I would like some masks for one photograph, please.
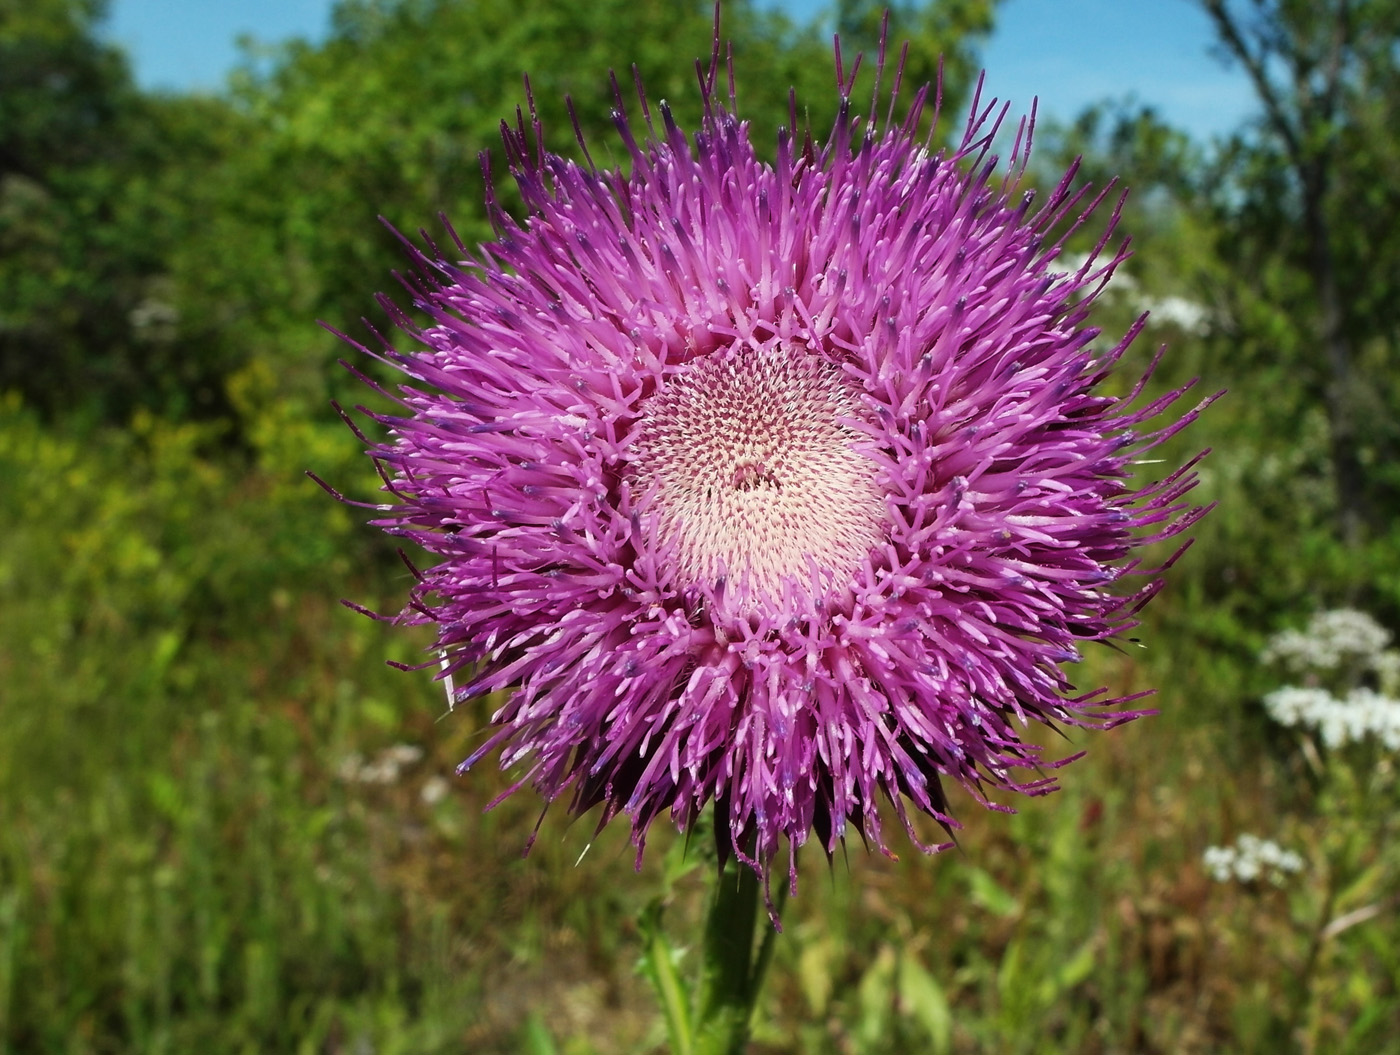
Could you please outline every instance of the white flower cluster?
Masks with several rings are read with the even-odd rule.
[[[1233,846],[1211,846],[1203,854],[1203,864],[1216,882],[1227,882],[1233,879],[1248,883],[1263,878],[1276,885],[1282,885],[1288,875],[1301,872],[1304,862],[1300,855],[1293,851],[1283,849],[1275,843],[1250,834],[1241,834]]]
[[[359,753],[352,753],[343,759],[337,769],[342,780],[367,784],[388,785],[397,782],[403,769],[415,764],[424,756],[423,748],[409,744],[396,744],[379,752],[373,760],[367,761]]]
[[[1400,701],[1367,688],[1356,688],[1340,699],[1321,688],[1285,687],[1267,695],[1263,702],[1270,716],[1286,727],[1306,726],[1317,730],[1326,747],[1338,748],[1374,735],[1390,750],[1400,750]]]
[[[1286,686],[1267,695],[1263,701],[1270,716],[1284,726],[1316,729],[1326,747],[1338,748],[1375,735],[1389,750],[1400,750],[1400,701],[1390,693],[1400,688],[1400,652],[1390,649],[1391,634],[1367,614],[1350,608],[1316,613],[1305,631],[1287,630],[1272,637],[1261,658],[1266,662],[1277,663],[1306,676],[1311,683],[1308,687]],[[1380,691],[1356,684],[1362,676],[1370,674],[1381,687]]]
[[[1330,672],[1348,666],[1374,670],[1383,675],[1392,672],[1400,660],[1400,655],[1387,649],[1392,635],[1366,613],[1352,609],[1337,609],[1316,613],[1305,631],[1287,630],[1273,636],[1262,655],[1264,663],[1279,663],[1297,672]]]
[[[1156,324],[1171,323],[1190,334],[1203,335],[1210,329],[1211,313],[1207,307],[1179,296],[1169,295],[1155,298],[1143,291],[1140,283],[1124,269],[1120,268],[1112,276],[1107,288],[1109,292],[1131,296],[1135,307],[1148,313],[1151,322]],[[1088,255],[1077,253],[1065,253],[1059,257],[1059,266],[1065,269],[1064,273],[1072,274],[1080,270],[1089,260]]]
[[[447,780],[440,776],[435,775],[425,781],[420,791],[421,801],[428,806],[433,806],[442,801],[450,792],[451,786]]]

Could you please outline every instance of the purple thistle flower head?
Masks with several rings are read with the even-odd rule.
[[[617,91],[616,128],[631,157],[630,171],[605,170],[544,152],[537,119],[503,126],[504,145],[529,218],[515,222],[487,196],[499,237],[467,263],[412,249],[418,276],[410,284],[426,328],[389,306],[418,348],[375,353],[407,376],[398,416],[372,416],[389,434],[370,449],[393,499],[375,523],[432,554],[399,621],[432,624],[450,700],[506,693],[487,740],[461,769],[494,752],[550,803],[629,816],[639,857],[650,823],[666,811],[683,830],[713,801],[720,842],[765,876],[786,840],[791,854],[813,834],[829,854],[851,829],[883,850],[891,812],[916,843],[915,811],[952,826],[941,780],[951,778],[986,803],[986,788],[1041,794],[1054,789],[1053,766],[1022,734],[1031,722],[1106,727],[1135,716],[1127,700],[1076,695],[1061,667],[1083,643],[1119,635],[1161,581],[1133,558],[1142,545],[1180,533],[1204,512],[1182,499],[1196,481],[1189,465],[1154,483],[1132,480],[1134,460],[1194,419],[1201,407],[1151,428],[1182,392],[1135,409],[1142,383],[1121,399],[1098,390],[1144,322],[1112,348],[1095,347],[1089,307],[1126,252],[1102,242],[1082,266],[1056,268],[1065,231],[1095,208],[1068,173],[1042,204],[1021,191],[1033,121],[1022,121],[1005,173],[989,149],[1005,112],[975,100],[959,147],[939,152],[917,131],[929,88],[918,90],[904,119],[885,118],[855,116],[837,50],[841,112],[825,144],[779,130],[774,162],[761,162],[732,103],[719,97],[719,36],[700,82],[706,116],[692,140],[637,88],[638,126]]]

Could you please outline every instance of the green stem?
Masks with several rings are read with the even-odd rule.
[[[774,951],[778,929],[770,924],[764,929],[751,974],[755,1001],[759,990],[765,977]],[[780,881],[776,896],[775,912],[780,913],[785,904],[789,891],[789,882]]]
[[[731,859],[720,873],[705,930],[699,1009],[694,1037],[693,1055],[742,1055],[748,1040],[750,1020],[768,956],[762,953],[755,960],[754,939],[762,899],[759,880],[753,870]]]
[[[644,938],[643,969],[656,993],[666,1020],[673,1055],[692,1055],[692,1029],[690,1019],[689,994],[677,973],[673,949],[664,932],[661,921],[663,910],[661,898],[656,898],[642,914],[639,921]]]
[[[660,993],[675,1055],[692,1055],[688,1002],[687,996],[670,959],[669,945],[659,936],[653,943],[652,954],[657,964],[658,989]]]

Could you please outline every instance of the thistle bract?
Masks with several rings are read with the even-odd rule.
[[[903,120],[857,117],[837,54],[841,112],[825,144],[779,130],[773,162],[760,161],[732,100],[719,97],[719,45],[700,81],[706,116],[692,139],[638,90],[629,118],[619,91],[615,121],[631,165],[614,172],[545,152],[536,121],[502,125],[506,153],[529,216],[516,222],[489,200],[499,238],[476,252],[415,251],[415,301],[428,325],[395,314],[415,347],[375,352],[411,380],[396,393],[403,413],[374,417],[389,435],[371,448],[392,499],[376,523],[432,555],[399,619],[437,627],[435,658],[457,699],[508,693],[485,743],[462,768],[494,753],[547,800],[609,819],[627,813],[639,854],[651,822],[666,811],[684,829],[712,802],[721,841],[758,871],[814,836],[829,853],[852,830],[883,850],[892,815],[917,843],[916,812],[952,827],[941,781],[950,777],[985,802],[986,790],[1051,791],[1054,764],[1022,737],[1031,722],[1104,727],[1133,716],[1127,701],[1076,695],[1061,668],[1084,642],[1118,635],[1160,581],[1132,559],[1143,544],[1181,532],[1198,514],[1182,498],[1195,481],[1188,467],[1143,486],[1130,479],[1133,459],[1186,424],[1200,409],[1147,428],[1181,393],[1145,405],[1097,391],[1143,322],[1112,348],[1094,348],[1091,302],[1124,254],[1103,240],[1086,263],[1056,269],[1063,233],[1095,205],[1067,174],[1041,204],[1021,190],[1032,122],[1023,120],[1004,173],[989,144],[1005,113],[975,101],[959,147],[940,151],[919,129],[929,89],[916,93]]]

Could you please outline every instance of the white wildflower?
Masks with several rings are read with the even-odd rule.
[[[426,805],[431,807],[444,799],[450,791],[450,786],[447,780],[440,776],[432,776],[423,785],[420,792],[421,801]]]
[[[365,763],[363,756],[357,752],[351,752],[342,759],[337,767],[337,774],[341,780],[351,782],[359,780],[359,774]]]
[[[1317,725],[1319,716],[1338,703],[1325,689],[1286,686],[1264,696],[1265,708],[1273,719],[1286,727]]]
[[[1210,846],[1203,855],[1203,865],[1216,882],[1238,881],[1248,883],[1264,878],[1275,885],[1282,885],[1288,876],[1300,872],[1304,865],[1303,859],[1294,851],[1284,849],[1274,842],[1248,833],[1239,836],[1233,846]]]
[[[390,760],[402,769],[414,764],[422,759],[424,752],[421,747],[409,744],[396,744],[384,750],[381,754],[381,759]]]
[[[1262,655],[1263,662],[1281,664],[1297,672],[1338,670],[1345,664],[1366,669],[1393,668],[1398,658],[1386,651],[1392,635],[1366,613],[1352,609],[1336,609],[1316,613],[1305,631],[1287,630],[1273,636]]]
[[[396,783],[404,769],[418,762],[425,754],[421,747],[408,744],[395,744],[379,752],[373,760],[366,762],[359,753],[351,753],[344,758],[336,770],[342,780],[367,784],[388,785]]]
[[[1365,687],[1356,688],[1340,699],[1323,689],[1289,686],[1277,690],[1264,697],[1264,705],[1272,718],[1287,727],[1304,727],[1317,732],[1324,744],[1330,748],[1339,748],[1375,735],[1389,750],[1400,750],[1400,701]]]
[[[1208,331],[1210,318],[1208,310],[1203,306],[1180,296],[1166,296],[1159,299],[1146,301],[1145,306],[1153,322],[1174,324],[1189,334],[1203,334]]]

